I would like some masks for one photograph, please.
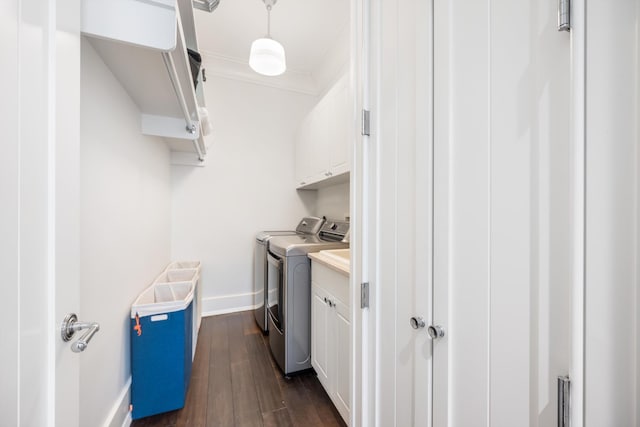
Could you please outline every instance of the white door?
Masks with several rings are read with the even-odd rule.
[[[556,424],[556,378],[571,371],[572,197],[570,114],[570,35],[557,31],[557,3],[532,0],[452,1],[372,1],[372,132],[368,165],[373,169],[368,196],[374,200],[368,206],[373,240],[368,247],[371,253],[372,333],[376,383],[368,390],[375,404],[374,424],[382,426],[551,426]],[[426,333],[429,324],[442,326],[445,336],[431,343]],[[413,331],[409,318],[422,316],[426,326]]]
[[[79,41],[80,5],[78,1],[53,2],[45,1],[10,0],[1,2],[2,38],[0,115],[3,128],[0,189],[2,204],[0,211],[0,263],[3,281],[0,327],[3,349],[0,355],[0,411],[5,425],[20,426],[78,426],[78,358],[60,338],[60,323],[66,313],[78,310],[78,248],[79,70]]]
[[[555,426],[557,422],[556,378],[571,372],[572,198],[570,115],[570,34],[557,31],[557,3],[531,0],[494,0],[487,2],[460,0],[453,2],[435,2],[434,57],[434,322],[444,326],[447,336],[433,345],[434,401],[433,426]]]
[[[371,225],[367,231],[368,251],[367,267],[371,291],[367,341],[374,343],[368,354],[374,365],[368,398],[376,406],[369,426],[429,426],[431,410],[431,362],[432,345],[425,331],[431,319],[432,301],[432,114],[432,7],[430,1],[414,0],[372,0],[370,12],[371,57],[370,62],[372,127],[370,140],[364,142],[367,175],[365,205]],[[426,323],[421,329],[413,330],[410,321],[411,317],[420,318]]]

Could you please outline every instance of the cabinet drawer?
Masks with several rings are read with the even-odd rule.
[[[336,298],[346,306],[350,307],[350,300],[349,277],[319,263],[315,261],[312,261],[312,283],[317,286],[325,290]]]

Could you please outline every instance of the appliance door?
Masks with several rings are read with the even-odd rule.
[[[256,240],[254,259],[254,304],[255,308],[254,313],[256,321],[260,328],[265,332],[267,331],[267,316],[265,304],[266,299],[265,295],[266,289],[267,251],[266,246],[266,242],[261,242],[260,240]]]
[[[284,280],[283,267],[284,263],[282,259],[273,254],[269,251],[267,256],[268,264],[268,275],[267,279],[268,283],[268,290],[267,294],[268,310],[269,315],[276,327],[282,332],[284,323],[284,303],[283,299],[284,293]]]

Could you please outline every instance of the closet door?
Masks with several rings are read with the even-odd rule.
[[[431,414],[432,343],[426,332],[432,318],[432,214],[433,210],[432,105],[432,34],[433,20],[431,2],[419,0],[372,0],[371,16],[372,52],[372,120],[371,138],[366,147],[374,151],[369,168],[375,174],[368,197],[372,202],[370,218],[376,222],[369,236],[375,260],[371,264],[371,311],[377,319],[371,320],[372,328],[376,328],[375,399],[369,399],[377,403],[376,426],[429,426]]]
[[[557,377],[571,373],[572,337],[572,196],[570,114],[570,34],[557,31],[556,3],[531,0],[461,0],[434,3],[434,262],[433,324],[441,325],[446,332],[433,346],[433,426],[441,427],[553,426],[557,425]]]

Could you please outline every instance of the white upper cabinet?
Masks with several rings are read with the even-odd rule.
[[[195,33],[193,10],[190,0],[82,0],[82,34],[91,38],[92,45],[141,110],[140,120],[142,133],[165,137],[172,151],[193,153],[194,160],[203,159],[206,152],[203,136],[200,131],[200,115],[197,108],[205,106],[201,90],[196,93],[187,52],[187,48],[197,51],[197,41]]]
[[[330,109],[331,115],[336,120],[332,120],[328,129],[328,142],[330,147],[329,156],[329,171],[334,175],[339,175],[349,171],[349,150],[350,114],[348,92],[348,80],[346,74],[337,83],[332,90]]]
[[[299,186],[300,184],[311,181],[310,161],[312,154],[311,149],[312,145],[311,120],[311,116],[306,116],[301,123],[296,133],[295,156],[295,179]]]
[[[299,129],[296,144],[295,168],[296,172],[296,188],[301,189],[316,189],[325,185],[348,181],[350,136],[350,114],[348,92],[348,79],[345,73],[318,103],[303,121]]]

